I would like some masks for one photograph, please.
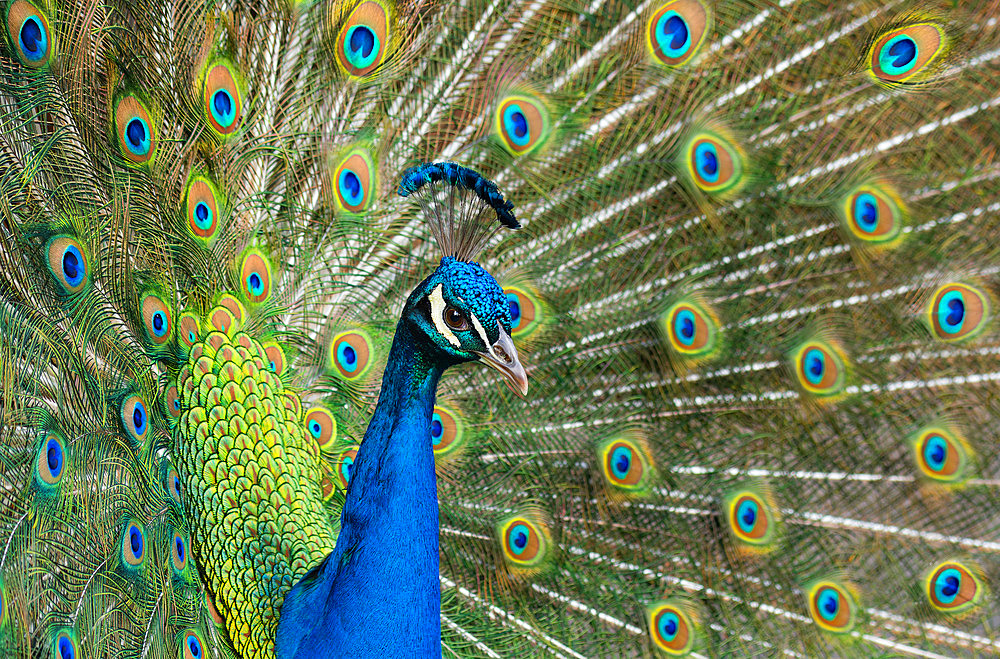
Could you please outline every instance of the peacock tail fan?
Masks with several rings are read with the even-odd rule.
[[[442,654],[452,656],[988,656],[1000,653],[996,591],[1000,578],[999,335],[1000,199],[1000,30],[994,3],[650,0],[426,3],[387,0],[223,2],[5,2],[0,66],[0,654],[13,657],[271,657],[284,594],[334,549],[355,458],[374,408],[397,320],[408,294],[447,255],[480,262],[503,290],[531,388],[524,399],[479,368],[453,368],[440,384],[429,433],[438,479]]]

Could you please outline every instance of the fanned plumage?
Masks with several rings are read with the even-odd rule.
[[[5,2],[6,34],[0,57],[0,652],[10,657],[273,657],[283,603],[296,584],[313,583],[329,555],[350,565],[355,531],[343,510],[352,476],[369,473],[361,447],[377,401],[401,367],[389,357],[407,298],[447,255],[478,262],[498,281],[511,321],[489,317],[512,337],[530,379],[528,396],[512,395],[485,369],[460,366],[445,374],[422,420],[438,473],[441,652],[447,656],[988,656],[1000,653],[1000,491],[997,302],[1000,266],[1000,31],[996,3],[653,0],[531,3],[346,1]],[[381,602],[344,624],[362,636],[404,635]]]

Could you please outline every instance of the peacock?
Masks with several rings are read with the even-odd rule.
[[[423,0],[6,0],[0,75],[0,655],[59,659],[393,657],[963,657],[1000,655],[1000,457],[1000,335],[996,315],[1000,285],[1000,6],[995,1],[569,0],[427,2]]]

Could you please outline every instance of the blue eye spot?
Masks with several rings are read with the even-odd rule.
[[[349,370],[353,370],[357,362],[357,357],[356,352],[353,347],[345,344],[341,350],[342,362]]]
[[[694,330],[695,328],[692,319],[685,317],[680,322],[681,326],[680,331],[681,336],[688,339],[692,338],[694,335]]]
[[[819,611],[822,617],[829,621],[835,618],[840,606],[839,595],[835,590],[828,588],[824,588],[819,595]]]
[[[346,201],[349,205],[354,206],[360,205],[364,197],[364,189],[360,178],[357,173],[349,169],[345,169],[341,172],[339,180],[340,190]]]
[[[213,95],[213,112],[221,125],[228,127],[235,118],[233,100],[228,91],[224,89],[220,89]]]
[[[378,37],[372,29],[364,25],[355,25],[348,30],[345,40],[347,61],[357,69],[365,69],[373,64],[380,51],[380,45]]]
[[[503,111],[504,132],[511,142],[517,146],[522,147],[527,145],[531,142],[530,128],[526,114],[519,104],[515,103],[510,103]]]
[[[69,638],[63,636],[59,638],[58,647],[61,659],[75,659],[75,649],[73,643]]]
[[[717,183],[719,176],[719,163],[718,154],[714,145],[711,142],[703,141],[697,145],[695,152],[695,161],[698,175],[710,184]]]
[[[740,506],[738,513],[740,525],[743,531],[748,533],[752,531],[758,516],[758,508],[756,503],[752,501],[744,501]]]
[[[62,264],[63,274],[69,287],[76,287],[80,285],[84,279],[85,273],[82,254],[77,247],[73,245],[69,245],[64,251],[62,259]]]
[[[660,616],[660,632],[665,640],[670,641],[675,638],[679,630],[679,620],[676,614],[670,613]]]
[[[309,423],[310,432],[316,439],[321,435],[322,429],[318,421],[314,420]]]
[[[375,47],[376,38],[373,32],[367,26],[357,26],[354,30],[350,38],[350,46],[352,53],[360,53],[363,58],[368,58]]]
[[[130,144],[136,151],[139,150],[147,139],[147,134],[145,126],[141,119],[134,118],[128,123],[126,131],[127,137]]]
[[[212,221],[212,211],[206,203],[202,202],[198,202],[195,207],[194,214],[194,218],[197,225],[200,229],[207,230],[211,227]]]
[[[181,492],[181,484],[179,478],[175,476],[173,480],[174,491],[176,495],[180,496]]]
[[[675,14],[668,17],[667,20],[661,23],[664,38],[669,39],[669,48],[672,50],[678,50],[682,48],[687,41],[689,36],[689,32],[686,23],[680,16]]]
[[[621,479],[627,478],[632,462],[632,452],[627,446],[619,446],[613,450],[611,457],[612,470],[616,478]]]
[[[940,602],[945,605],[952,604],[961,590],[962,580],[962,574],[956,569],[950,568],[942,571],[937,576],[934,583],[935,594]]]
[[[513,134],[519,138],[524,138],[528,133],[528,123],[526,118],[521,111],[514,111],[511,116],[511,122],[513,126]]]
[[[696,330],[696,319],[691,310],[684,309],[676,314],[674,322],[674,331],[677,339],[683,346],[691,346],[694,341]]]
[[[959,326],[965,314],[965,306],[963,302],[960,298],[952,298],[947,304],[949,311],[945,319],[946,324],[950,326]]]
[[[825,358],[822,352],[816,349],[811,349],[805,354],[806,376],[807,380],[812,384],[817,385],[822,381],[825,368]]]
[[[684,56],[691,48],[691,32],[688,24],[684,17],[675,11],[668,11],[659,18],[655,35],[658,47],[667,58],[676,59]]]
[[[889,57],[893,59],[892,64],[894,67],[901,68],[912,62],[916,58],[917,52],[917,47],[915,42],[909,37],[904,37],[891,45],[887,50]]]
[[[46,445],[46,462],[50,473],[53,478],[58,478],[61,473],[63,462],[63,451],[61,446],[58,441],[50,438]]]
[[[924,450],[924,455],[928,466],[935,471],[939,471],[944,468],[947,451],[947,446],[944,440],[940,437],[934,436],[926,442]]]
[[[141,403],[137,403],[133,411],[132,418],[134,428],[137,434],[142,435],[146,429],[146,417],[144,408]]]
[[[67,278],[72,279],[78,276],[79,270],[79,261],[76,255],[68,249],[63,258],[63,262],[64,272],[67,276]]]
[[[873,232],[878,227],[878,205],[877,201],[873,195],[868,193],[859,194],[854,203],[854,212],[860,229],[869,233]]]
[[[717,173],[718,169],[718,162],[716,154],[714,152],[705,150],[701,155],[702,160],[701,165],[704,172],[709,175],[713,175]]]
[[[431,434],[434,446],[439,445],[443,435],[443,427],[439,415],[434,414],[431,424]]]
[[[36,17],[29,17],[23,22],[19,35],[20,44],[23,52],[26,57],[31,60],[38,60],[44,55],[46,48],[46,39],[41,25]]]
[[[184,561],[185,553],[185,549],[183,541],[181,538],[177,537],[175,540],[175,551],[177,555],[178,560],[182,562]]]
[[[133,525],[129,529],[129,539],[131,551],[136,558],[142,557],[143,551],[143,538],[138,528]]]
[[[508,294],[508,306],[512,321],[512,328],[517,326],[519,319],[520,321],[521,311],[520,305],[515,295]]]
[[[522,524],[517,524],[510,532],[508,536],[511,550],[515,555],[521,555],[527,547],[530,535],[530,531],[526,525]]]

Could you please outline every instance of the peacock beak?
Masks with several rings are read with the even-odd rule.
[[[499,338],[490,348],[488,352],[475,351],[480,357],[481,363],[496,369],[502,374],[510,387],[522,396],[526,395],[528,386],[527,377],[524,367],[520,363],[516,349],[511,338],[498,321]]]

